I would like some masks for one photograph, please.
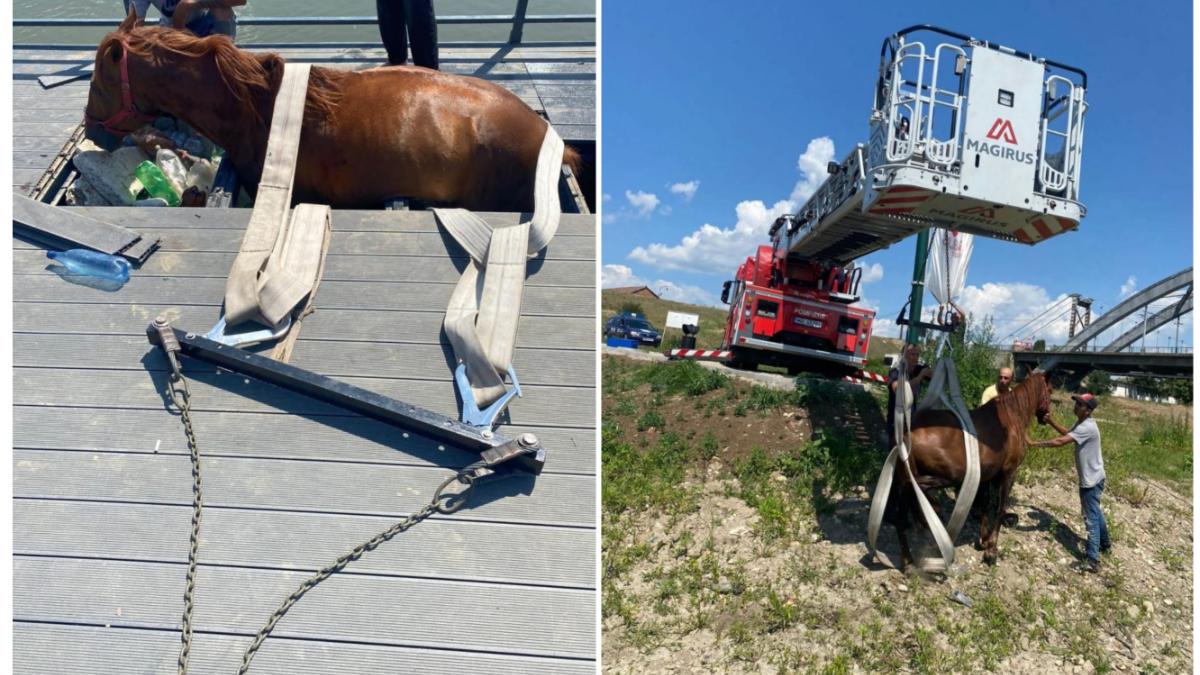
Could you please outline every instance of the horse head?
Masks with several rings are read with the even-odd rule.
[[[164,114],[248,120],[262,124],[261,106],[271,102],[271,93],[282,78],[282,59],[276,54],[255,55],[239,50],[227,37],[218,35],[200,38],[186,32],[158,27],[136,27],[132,12],[116,30],[105,36],[99,44],[85,112],[85,136],[105,149],[114,150],[124,137]],[[231,102],[232,107],[222,106],[223,101]]]
[[[1051,411],[1051,389],[1050,380],[1047,373],[1039,370],[1031,374],[1030,379],[1031,385],[1039,387],[1038,396],[1038,402],[1035,411],[1036,416],[1039,423],[1045,423]]]
[[[153,115],[143,109],[146,101],[136,102],[130,75],[129,41],[134,34],[136,15],[131,6],[129,14],[115,31],[105,36],[99,43],[85,111],[85,136],[107,150],[115,150],[124,136],[136,130],[153,119]]]

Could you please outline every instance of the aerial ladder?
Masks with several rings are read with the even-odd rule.
[[[868,144],[855,146],[841,162],[829,162],[827,179],[797,211],[778,220],[771,229],[771,245],[761,247],[756,257],[761,260],[769,247],[777,270],[812,268],[814,278],[840,268],[853,275],[853,261],[917,234],[918,239],[908,319],[899,320],[909,326],[907,342],[916,342],[921,330],[939,326],[920,322],[929,227],[937,227],[1031,246],[1077,228],[1087,211],[1079,199],[1087,75],[1081,69],[932,25],[907,27],[884,40],[870,119]],[[723,297],[731,304],[723,347],[734,363],[785,362],[798,369],[801,360],[861,364],[870,332],[860,330],[853,354],[799,339],[809,321],[780,309],[777,299],[768,299],[774,332],[763,333],[764,323],[756,308],[759,296],[789,295],[789,288],[756,284],[739,270],[739,278],[727,283]],[[826,299],[839,321],[854,310],[836,293]],[[872,316],[859,309],[860,326],[869,327]],[[827,284],[818,280],[816,289],[828,293]],[[774,274],[772,281],[800,275]]]

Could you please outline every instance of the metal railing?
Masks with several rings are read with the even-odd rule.
[[[512,25],[506,42],[440,42],[447,46],[473,46],[488,47],[520,44],[549,45],[574,44],[595,44],[594,40],[586,42],[544,41],[523,43],[524,27],[528,24],[570,24],[595,23],[595,14],[527,14],[528,0],[517,0],[514,14],[462,15],[436,16],[436,23],[440,25]],[[372,26],[377,24],[377,16],[359,16],[259,17],[239,15],[237,21],[239,27],[253,26],[274,27],[303,26]],[[47,18],[13,19],[13,28],[62,28],[79,27],[114,28],[122,22],[121,16],[109,19],[83,18]],[[56,49],[92,49],[96,45],[48,44],[14,44],[14,48],[21,49],[51,48]],[[247,43],[251,46],[287,46],[276,43]],[[339,46],[367,46],[362,43],[335,43]],[[304,43],[308,46],[330,44],[326,43]]]

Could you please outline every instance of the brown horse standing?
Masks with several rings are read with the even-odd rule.
[[[400,196],[476,210],[531,211],[535,167],[547,124],[513,93],[483,80],[414,67],[387,67],[361,71],[344,71],[313,66],[311,72],[294,185],[295,198],[344,208],[376,207],[389,198]],[[99,44],[86,112],[88,137],[111,148],[117,137],[139,129],[151,115],[170,114],[183,120],[224,149],[244,183],[253,189],[261,176],[275,97],[283,76],[284,60],[276,54],[254,54],[238,49],[224,35],[201,38],[163,28],[134,28],[129,18]],[[563,160],[578,173],[579,155],[568,146]]]
[[[978,545],[984,552],[984,562],[994,564],[998,554],[998,535],[1010,491],[1026,451],[1025,436],[1030,423],[1035,416],[1041,419],[1050,412],[1050,389],[1045,373],[1035,372],[1017,386],[970,413],[978,439],[980,466],[980,497],[984,500]],[[926,410],[915,415],[912,424],[910,461],[920,489],[927,492],[939,488],[962,485],[966,470],[963,432],[956,416],[947,410]],[[906,567],[913,562],[906,531],[910,514],[919,514],[913,489],[905,471],[896,470],[901,482],[888,517],[895,524],[901,548],[901,564]]]

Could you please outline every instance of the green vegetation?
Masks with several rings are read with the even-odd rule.
[[[607,625],[620,625],[619,644],[647,653],[672,648],[680,638],[703,631],[715,636],[710,672],[757,670],[768,664],[780,672],[974,672],[1012,667],[1011,656],[1032,652],[1104,673],[1116,668],[1110,644],[1114,633],[1150,645],[1143,608],[1152,598],[1160,618],[1170,611],[1148,588],[1128,583],[1119,558],[1107,559],[1103,584],[1086,582],[1058,559],[1069,554],[1061,548],[1010,548],[1016,535],[1001,535],[1003,568],[979,568],[949,584],[908,577],[899,593],[895,575],[878,575],[864,588],[862,568],[836,556],[823,538],[861,523],[866,502],[864,487],[874,484],[882,459],[883,390],[869,392],[819,378],[799,379],[791,391],[749,385],[692,362],[647,363],[606,356],[603,366],[603,614]],[[1146,499],[1146,477],[1189,495],[1192,469],[1190,411],[1105,397],[1098,412],[1112,499],[1135,504]],[[973,346],[988,343],[990,326],[968,333],[957,351],[965,397],[974,398],[994,379],[996,352]],[[1048,482],[1067,486],[1076,480],[1072,449],[1030,449],[1018,485]],[[1077,504],[1067,507],[1040,505],[1049,521],[1046,540],[1079,534]],[[1164,543],[1148,550],[1161,570],[1188,575],[1191,550]],[[1190,667],[1190,654],[1181,646],[1159,644],[1152,653],[1167,671]],[[1060,423],[1071,423],[1071,401],[1056,391],[1053,414]],[[1112,514],[1109,521],[1118,546],[1134,525]],[[738,504],[738,522],[754,523],[738,535],[721,521]],[[974,600],[971,609],[952,603],[946,596],[960,587]],[[1029,435],[1048,438],[1050,428],[1034,426]],[[798,435],[790,421],[801,418],[807,432]],[[744,428],[747,442],[730,441],[731,434]],[[1037,573],[1011,575],[1012,566]]]

